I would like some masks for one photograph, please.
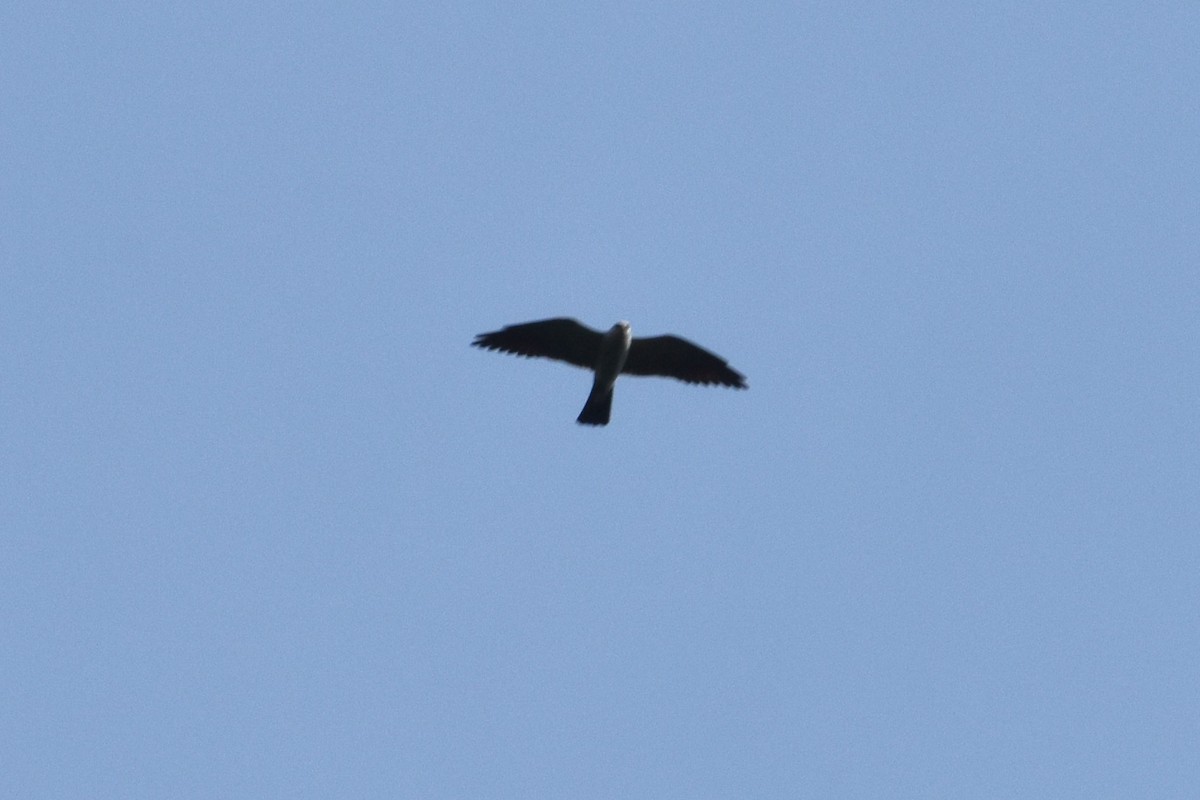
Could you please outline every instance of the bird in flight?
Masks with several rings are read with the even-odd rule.
[[[577,420],[580,424],[601,426],[609,423],[615,381],[620,374],[664,376],[695,384],[728,386],[739,389],[748,389],[744,376],[729,367],[724,359],[682,338],[672,335],[632,338],[630,323],[621,321],[604,333],[592,329],[571,318],[555,318],[507,326],[497,331],[477,335],[472,346],[529,357],[542,357],[559,360],[594,371],[594,382],[588,398]]]

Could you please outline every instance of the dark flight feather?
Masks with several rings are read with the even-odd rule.
[[[539,321],[507,326],[498,331],[477,335],[472,344],[483,349],[505,352],[527,357],[542,357],[559,360],[584,368],[593,369],[598,355],[603,335],[571,318],[555,318]]]
[[[671,335],[635,339],[634,337],[622,372],[635,375],[648,375],[670,377],[689,383],[705,385],[719,385],[742,389],[748,388],[744,376],[729,367],[724,359],[684,339]]]

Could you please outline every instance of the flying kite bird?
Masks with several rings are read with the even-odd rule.
[[[664,376],[695,384],[728,386],[739,389],[748,388],[744,376],[729,367],[724,359],[680,337],[669,335],[632,339],[630,324],[621,320],[605,333],[591,329],[572,318],[555,318],[503,327],[501,330],[477,335],[472,346],[529,357],[543,357],[559,360],[595,371],[593,387],[577,421],[586,425],[605,425],[609,422],[615,381],[620,374]]]

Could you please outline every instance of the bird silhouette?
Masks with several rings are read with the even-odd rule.
[[[674,335],[633,338],[629,322],[618,322],[605,333],[591,329],[574,319],[563,317],[507,326],[497,331],[477,335],[472,345],[485,349],[525,356],[550,358],[595,371],[593,387],[577,421],[586,425],[607,425],[610,419],[614,385],[619,374],[671,377],[692,384],[725,386],[740,389],[748,388],[744,376],[731,368],[725,360],[689,341]]]

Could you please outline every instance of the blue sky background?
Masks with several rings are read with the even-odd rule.
[[[0,334],[0,501],[5,531],[0,539],[0,795],[17,798],[314,797],[812,798],[1194,797],[1200,778],[1200,5],[882,4],[113,3],[19,3],[0,14]],[[748,393],[628,377],[618,385],[612,425],[588,430],[574,424],[590,383],[584,370],[473,350],[474,333],[558,314],[696,339],[749,377]]]

